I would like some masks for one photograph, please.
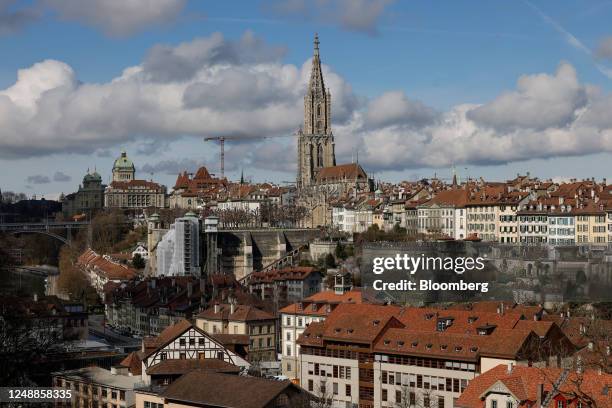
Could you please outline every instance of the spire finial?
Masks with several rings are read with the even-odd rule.
[[[318,33],[315,33],[314,42],[314,55],[317,56],[319,55],[319,46],[320,42],[319,40]]]

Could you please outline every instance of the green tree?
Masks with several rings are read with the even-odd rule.
[[[145,267],[145,261],[141,255],[137,253],[137,254],[134,255],[132,259],[132,264],[134,268],[139,269],[144,269]]]
[[[335,250],[335,254],[336,258],[341,259],[343,260],[347,258],[347,256],[344,245],[341,244],[340,241],[338,241]]]
[[[327,254],[325,258],[325,267],[330,268],[335,268],[336,266],[336,262],[334,256],[331,254]]]

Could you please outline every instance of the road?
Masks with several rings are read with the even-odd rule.
[[[103,322],[104,318],[103,315],[90,315],[88,321],[89,330],[90,334],[96,337],[104,339],[112,345],[126,347],[140,347],[141,343],[141,339],[137,339],[122,335],[104,327]]]

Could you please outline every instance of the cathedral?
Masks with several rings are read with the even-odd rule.
[[[321,64],[318,35],[315,35],[311,73],[307,91],[304,100],[304,121],[303,128],[298,131],[297,184],[301,203],[306,205],[313,213],[313,218],[319,218],[311,222],[316,225],[327,225],[328,202],[330,198],[342,196],[370,190],[372,183],[363,169],[358,163],[336,165],[334,136],[331,127],[331,94],[325,86]],[[314,212],[326,214],[317,217]]]

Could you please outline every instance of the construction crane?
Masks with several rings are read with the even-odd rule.
[[[218,141],[220,146],[220,177],[224,179],[224,170],[225,150],[224,146],[226,140],[235,140],[258,139],[265,139],[273,137],[283,137],[283,135],[279,136],[218,136],[208,137],[204,138],[204,141]]]

